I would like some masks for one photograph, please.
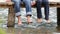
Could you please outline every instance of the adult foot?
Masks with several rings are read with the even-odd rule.
[[[32,20],[30,16],[27,16],[27,22],[28,24],[32,23]]]
[[[18,25],[21,25],[22,24],[21,17],[19,16],[17,16],[18,20]]]
[[[50,20],[46,20],[49,25],[51,22]]]
[[[36,22],[41,23],[42,22],[42,18],[36,20],[38,21]]]

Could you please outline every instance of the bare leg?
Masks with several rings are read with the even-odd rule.
[[[32,23],[31,16],[27,16],[27,20],[28,24]]]
[[[32,22],[31,17],[31,0],[25,0],[24,3],[25,1],[26,12],[27,20],[28,24]]]
[[[18,25],[21,25],[22,24],[21,17],[19,16],[17,16],[18,20]]]

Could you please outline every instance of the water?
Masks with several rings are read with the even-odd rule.
[[[37,23],[35,25],[36,19],[38,18],[36,17],[37,15],[36,15],[36,8],[32,8],[32,18],[33,18],[33,24],[31,24],[30,26],[25,23],[26,24],[26,27],[20,27],[20,26],[18,26],[17,24],[15,24],[15,27],[14,28],[8,28],[8,27],[6,27],[7,25],[3,25],[7,23],[7,17],[8,17],[8,8],[3,8],[2,9],[0,8],[0,28],[1,30],[0,30],[1,32],[0,33],[5,34],[6,33],[6,34],[56,34],[57,33],[59,34],[58,32],[60,32],[59,30],[56,29],[57,24],[56,23],[57,22],[57,14],[56,13],[57,13],[56,7],[51,7],[49,11],[50,13],[49,13],[49,18],[50,18],[50,20],[51,20],[52,24],[50,24],[51,26],[44,24],[40,26],[37,26],[38,25]],[[26,18],[25,15],[26,15],[25,8],[21,8],[21,14],[22,15],[21,17],[23,22],[26,22]],[[44,17],[46,17],[44,16],[44,8],[41,9],[42,10],[43,20],[45,22],[45,20]],[[15,19],[15,23],[17,23],[17,18]],[[24,11],[24,12],[23,12]],[[34,24],[34,25],[33,25]],[[3,32],[3,33],[2,32]]]
[[[56,18],[57,19],[56,13],[57,13],[56,7],[51,7],[49,11],[50,12],[49,16],[51,21],[52,21],[56,23],[57,22]],[[8,8],[4,8],[6,9],[2,8],[2,10],[0,7],[0,19],[7,20],[8,14]],[[26,22],[26,19],[25,14],[26,16],[25,8],[21,8],[21,14],[22,16],[21,17],[23,22]],[[33,21],[35,21],[37,17],[35,16],[37,16],[36,12],[36,8],[32,8],[32,15]],[[43,19],[45,17],[44,14],[44,8],[40,9],[42,10]],[[16,21],[17,24],[17,18],[15,19]],[[23,11],[24,11],[24,12],[23,13]]]
[[[8,8],[0,8],[0,34],[60,34],[60,29],[59,28],[57,29],[56,27],[57,23],[56,25],[57,19],[57,13],[56,15],[57,12],[56,7],[51,7],[49,11],[50,12],[49,17],[52,23],[53,24],[48,25],[46,24],[40,25],[42,26],[37,26],[38,24],[37,23],[35,24],[37,18],[36,15],[37,17],[36,12],[36,8],[32,8],[32,12],[33,16],[32,14],[33,22],[34,23],[30,25],[30,26],[26,24],[26,27],[21,27],[16,24],[15,25],[14,29],[13,27],[8,28],[7,26],[6,28],[7,24],[6,26],[8,14]],[[21,8],[22,10],[21,9],[21,14],[22,16],[21,17],[23,22],[26,22],[26,19],[25,14],[26,16],[25,8]],[[41,11],[42,9],[43,20],[45,23],[44,16],[45,18],[44,13],[44,9],[42,7]],[[58,0],[57,1],[55,0],[50,0],[48,1],[52,1],[56,2],[54,1],[59,2]],[[17,17],[15,20],[15,23],[17,23]],[[3,2],[6,0],[1,0]],[[24,12],[23,13],[23,11],[24,11]],[[34,25],[33,26],[33,24],[34,24]],[[50,27],[50,25],[51,25],[51,26]]]
[[[8,10],[10,9],[6,8],[0,8],[0,23],[4,24],[6,24],[8,19]],[[50,13],[49,12],[49,17],[52,23],[54,24],[55,23],[56,27],[57,25],[56,26],[57,19],[56,13],[57,13],[56,7],[50,7],[49,11]],[[34,26],[35,24],[34,23],[36,22],[37,16],[36,18],[37,15],[36,8],[32,8],[32,17],[31,17],[33,21]],[[25,8],[21,8],[21,13],[22,17],[21,15],[22,22],[26,22],[27,20],[26,19],[26,15],[25,17],[26,13]],[[44,8],[40,9],[42,10],[43,20],[44,23],[45,21],[44,16],[45,18],[44,12]],[[15,23],[19,23],[17,21],[17,17],[15,20]],[[2,27],[7,26],[5,25]],[[37,28],[37,23],[36,26]],[[23,11],[24,11],[24,12],[23,13]]]

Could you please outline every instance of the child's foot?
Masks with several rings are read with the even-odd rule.
[[[27,16],[27,22],[28,24],[32,23],[32,21],[30,16]]]
[[[16,17],[18,18],[18,25],[21,25],[22,24],[21,17],[20,16]]]
[[[22,20],[18,21],[18,26],[24,26],[24,23],[23,25],[21,21]]]
[[[36,20],[38,21],[36,22],[41,23],[42,22],[42,18]]]

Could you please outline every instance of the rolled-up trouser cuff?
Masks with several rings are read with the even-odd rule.
[[[20,12],[18,12],[14,15],[18,16],[21,16]]]
[[[32,13],[31,12],[27,12],[26,15],[27,16],[32,16]]]

